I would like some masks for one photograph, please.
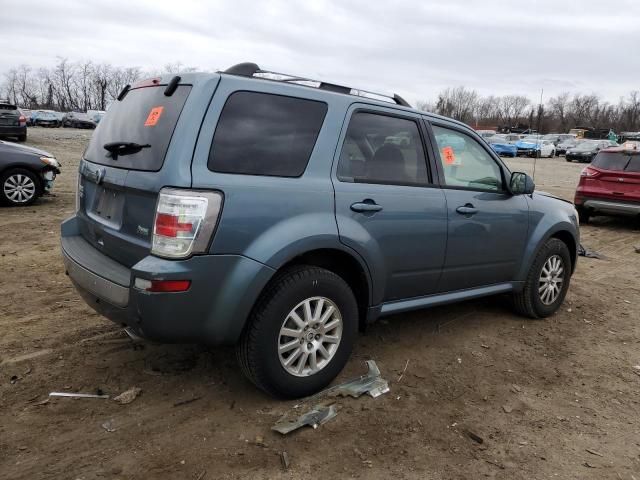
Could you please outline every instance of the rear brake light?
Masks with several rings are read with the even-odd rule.
[[[580,176],[583,177],[592,178],[596,178],[600,175],[599,171],[590,167],[586,167],[581,171]]]
[[[223,198],[221,192],[185,190],[167,188],[161,190],[158,199],[155,218],[151,253],[158,256],[168,258],[185,258],[195,253],[205,253],[207,249],[217,223],[221,208]]]
[[[138,278],[136,278],[134,285],[137,289],[150,292],[161,293],[182,292],[186,291],[190,288],[191,282],[190,280],[149,280]]]
[[[22,114],[19,118],[19,122],[22,123],[26,122],[26,117],[23,115]]]

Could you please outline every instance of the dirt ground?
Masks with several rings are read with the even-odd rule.
[[[27,208],[0,208],[0,445],[0,479],[134,479],[321,478],[405,479],[640,479],[640,371],[633,367],[640,364],[640,256],[632,247],[640,244],[640,230],[627,219],[596,218],[582,229],[583,244],[605,255],[606,259],[581,258],[565,304],[553,318],[529,322],[512,313],[504,296],[397,316],[380,321],[361,337],[341,381],[364,373],[366,359],[375,359],[391,389],[385,396],[337,399],[338,416],[316,430],[308,428],[283,436],[269,429],[273,423],[297,404],[269,398],[247,383],[236,366],[233,348],[209,350],[196,346],[134,344],[115,325],[95,314],[82,302],[66,278],[59,253],[59,223],[73,212],[77,162],[92,132],[88,131],[32,128],[27,143],[54,153],[64,166],[52,195]],[[537,187],[571,199],[582,166],[557,158],[537,160]],[[46,399],[50,391],[119,393],[133,386],[142,388],[141,396],[127,406],[103,399]],[[512,169],[531,171],[532,159],[509,160]],[[284,469],[280,452],[287,452],[290,466]]]

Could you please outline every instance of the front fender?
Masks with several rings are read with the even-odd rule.
[[[538,193],[534,193],[533,197],[527,199],[530,205],[530,232],[520,269],[515,280],[524,282],[534,261],[537,254],[548,239],[558,234],[571,235],[576,250],[572,254],[577,259],[577,249],[580,243],[578,221],[573,206],[561,200],[544,196]],[[575,261],[573,266],[575,270]]]

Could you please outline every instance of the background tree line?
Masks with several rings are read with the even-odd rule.
[[[488,96],[483,97],[473,90],[461,86],[446,89],[439,93],[435,102],[418,102],[418,108],[457,119],[474,127],[514,127],[519,124],[528,126],[543,132],[566,132],[572,128],[583,126],[599,129],[613,129],[617,132],[628,131],[640,131],[640,91],[633,91],[613,105],[593,94],[570,93],[566,92],[550,98],[542,105],[522,95]]]
[[[0,99],[5,100],[24,108],[35,109],[48,109],[65,112],[69,111],[105,110],[127,84],[132,84],[141,79],[167,72],[195,71],[193,67],[185,67],[179,63],[168,64],[160,71],[144,71],[138,67],[119,67],[104,63],[97,64],[90,61],[82,62],[72,62],[65,58],[59,58],[57,64],[50,68],[34,68],[28,65],[21,65],[8,71],[0,85]]]
[[[475,127],[514,127],[519,124],[526,125],[544,132],[565,132],[574,127],[583,126],[605,129],[613,128],[616,132],[627,131],[640,131],[640,91],[632,91],[616,104],[611,104],[594,94],[564,93],[548,99],[543,106],[522,95],[480,96],[477,91],[460,86],[446,89],[439,93],[435,101],[418,102],[418,108],[454,118]],[[116,97],[125,85],[134,83],[142,78],[170,72],[176,73],[194,71],[194,67],[185,67],[179,63],[167,64],[159,71],[144,71],[138,67],[119,67],[104,63],[82,62],[72,62],[65,58],[59,58],[57,64],[50,68],[34,68],[28,65],[21,65],[8,71],[0,85],[0,99],[5,99],[24,108],[66,111],[95,109],[104,111]]]

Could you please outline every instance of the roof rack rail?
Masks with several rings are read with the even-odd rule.
[[[403,106],[411,108],[410,104],[400,96],[396,94],[391,95],[379,93],[353,88],[312,79],[281,73],[263,70],[256,64],[251,62],[244,62],[233,66],[224,71],[223,73],[240,76],[260,78],[287,83],[293,83],[314,88],[340,93],[381,100],[394,103]]]

